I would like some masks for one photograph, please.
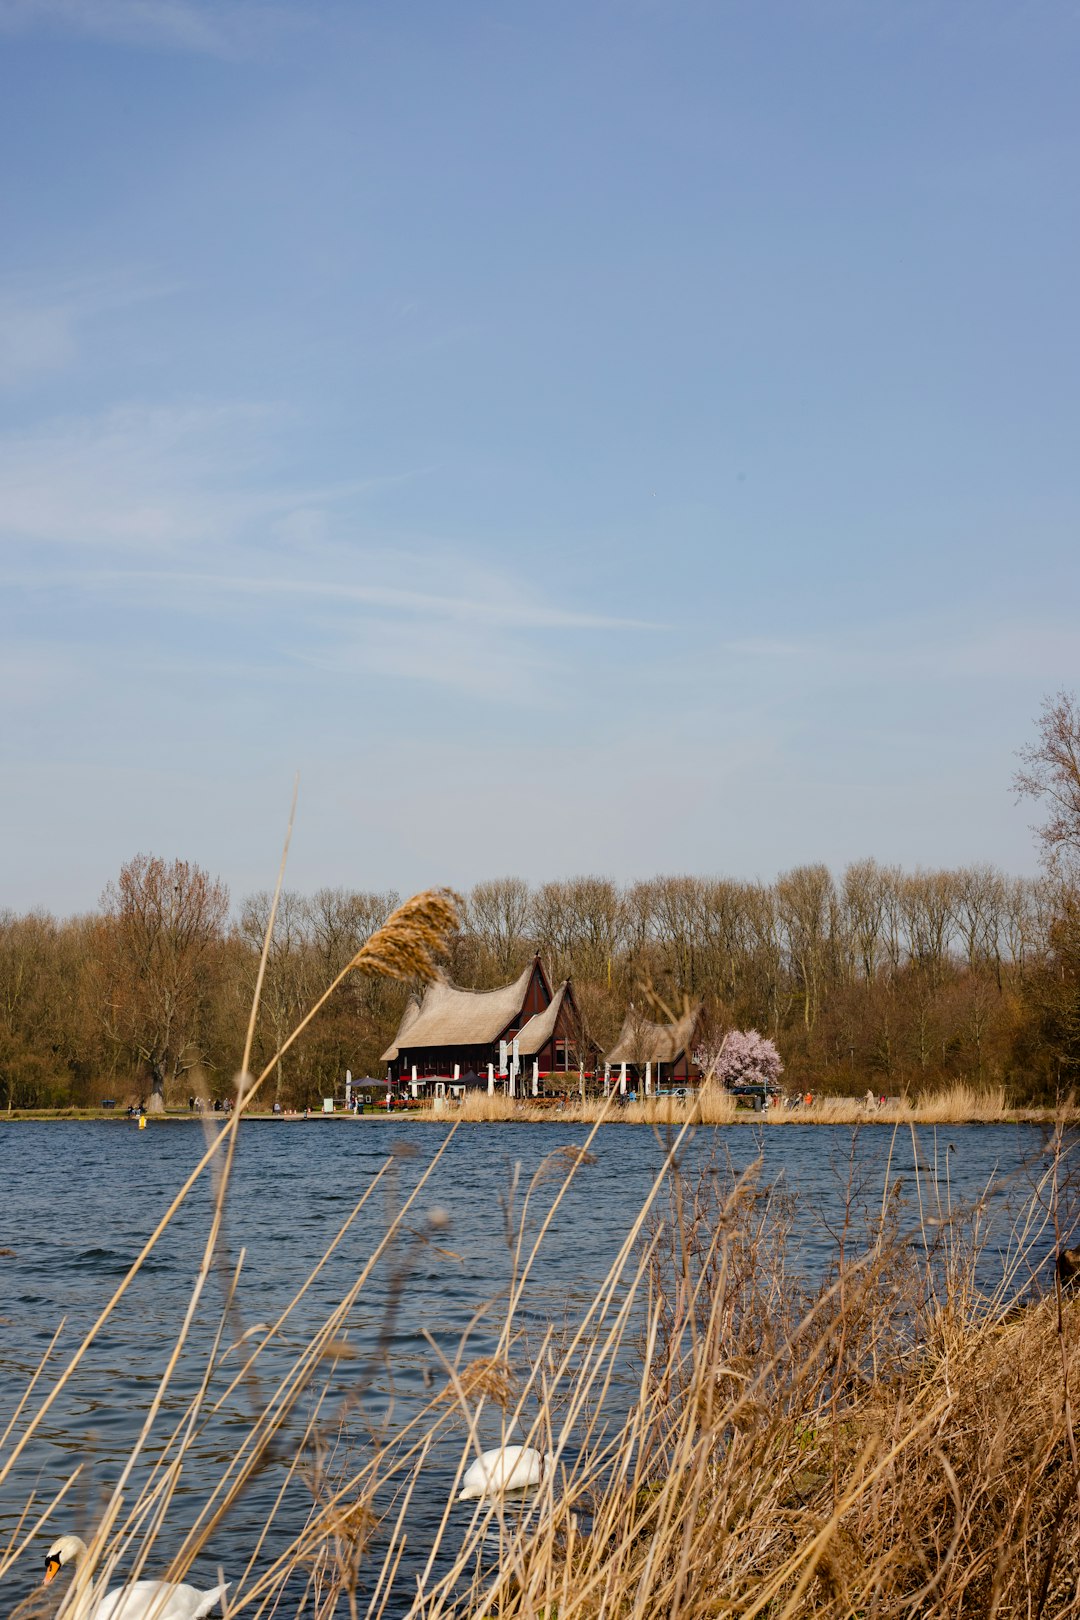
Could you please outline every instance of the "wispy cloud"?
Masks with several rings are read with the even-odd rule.
[[[98,317],[165,295],[171,288],[137,276],[108,275],[61,280],[43,289],[38,281],[31,287],[19,278],[10,278],[0,285],[0,388],[15,388],[66,368],[78,358],[86,331]]]
[[[84,582],[165,590],[189,589],[204,601],[208,592],[251,598],[277,598],[376,608],[400,615],[446,620],[488,628],[518,628],[542,630],[594,630],[661,629],[649,622],[569,609],[543,600],[526,584],[480,596],[463,596],[399,586],[356,583],[340,579],[294,577],[239,576],[208,572],[129,570],[99,571],[83,576]]]
[[[0,532],[11,537],[67,545],[147,548],[165,546],[220,534],[223,521],[233,527],[241,514],[266,508],[265,492],[243,493],[222,484],[221,447],[227,441],[235,453],[252,455],[252,427],[266,423],[266,410],[258,406],[197,404],[178,407],[124,407],[95,417],[61,421],[0,440]]]
[[[278,5],[215,0],[213,4],[200,4],[193,0],[0,0],[0,30],[15,34],[36,31],[73,34],[136,47],[228,57],[244,54],[261,40],[267,28],[299,25],[303,17],[299,10]]]
[[[1080,663],[1080,629],[1050,609],[1041,617],[972,600],[963,615],[931,612],[882,619],[871,628],[832,629],[788,638],[742,638],[722,644],[722,654],[734,662],[771,672],[785,682],[793,678],[805,683],[895,682],[905,680],[950,681],[1034,678],[1052,681],[1059,679],[1061,670]]]
[[[300,668],[354,681],[359,676],[407,688],[417,684],[535,710],[572,702],[574,671],[595,638],[658,627],[607,610],[604,602],[571,598],[458,540],[402,533],[373,515],[368,498],[377,492],[382,501],[425,471],[379,473],[300,489],[280,479],[279,462],[293,421],[289,413],[259,403],[195,404],[122,408],[98,416],[61,420],[0,441],[0,538],[9,541],[4,583],[11,601],[53,602],[63,612],[92,603],[90,622],[170,625],[169,640],[188,644],[193,659],[239,637],[253,653],[272,649],[278,671]]]
[[[369,691],[385,688],[386,684],[434,687],[499,706],[537,710],[560,706],[567,696],[561,669],[553,668],[540,643],[511,633],[498,625],[485,627],[482,633],[465,633],[461,626],[441,619],[426,619],[421,626],[394,618],[370,618],[350,635],[342,634],[341,627],[329,627],[323,638],[312,638],[305,650],[292,650],[292,661]]]
[[[279,600],[493,627],[576,631],[645,628],[645,624],[586,605],[565,606],[531,581],[481,565],[465,548],[434,537],[424,545],[402,547],[387,536],[357,538],[363,497],[423,473],[372,475],[317,487],[297,488],[274,478],[275,452],[288,416],[263,403],[193,403],[179,406],[127,407],[96,416],[54,422],[31,432],[0,438],[0,536],[62,549],[64,560],[50,556],[39,579],[108,591],[184,597],[204,605],[219,598]],[[89,551],[96,561],[91,571],[72,560]],[[20,575],[26,584],[35,570],[24,565]]]
[[[7,387],[20,384],[43,373],[55,372],[68,364],[75,353],[74,328],[74,313],[71,307],[62,303],[22,303],[0,297],[0,386]]]

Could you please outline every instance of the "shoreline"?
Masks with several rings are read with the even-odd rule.
[[[928,1125],[1080,1125],[1080,1108],[1022,1107],[995,1110],[949,1111],[929,1106],[901,1105],[870,1110],[861,1103],[837,1097],[823,1100],[820,1106],[762,1111],[739,1109],[722,1118],[701,1116],[696,1121],[701,1127],[865,1126]],[[620,1107],[601,1119],[602,1104],[540,1110],[530,1108],[487,1114],[463,1114],[458,1110],[412,1109],[378,1110],[355,1114],[345,1112],[279,1115],[263,1112],[245,1113],[245,1122],[284,1125],[452,1123],[500,1125],[619,1125],[628,1126],[683,1125],[694,1119],[694,1109],[638,1105],[631,1108]],[[138,1129],[138,1119],[104,1109],[29,1109],[0,1114],[0,1124],[106,1123]],[[145,1116],[148,1125],[227,1124],[229,1114],[198,1114],[177,1110]]]

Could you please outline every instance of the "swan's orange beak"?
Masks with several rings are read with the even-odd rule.
[[[55,1557],[50,1557],[47,1561],[45,1574],[43,1578],[42,1584],[47,1585],[53,1580],[58,1573],[61,1567],[61,1563],[59,1559]]]

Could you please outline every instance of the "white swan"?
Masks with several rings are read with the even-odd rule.
[[[200,1620],[212,1610],[227,1590],[227,1583],[205,1591],[180,1583],[140,1580],[107,1593],[92,1609],[78,1611],[80,1620]],[[86,1544],[77,1536],[65,1535],[57,1539],[48,1552],[43,1585],[51,1582],[62,1567],[70,1561],[79,1562],[87,1552]]]
[[[513,1444],[487,1451],[474,1461],[464,1475],[458,1501],[483,1498],[506,1493],[528,1490],[541,1484],[547,1473],[554,1465],[554,1457],[551,1453],[543,1454],[531,1447]]]

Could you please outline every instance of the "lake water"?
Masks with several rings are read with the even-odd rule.
[[[0,1260],[0,1432],[61,1319],[66,1319],[61,1346],[73,1347],[101,1309],[206,1143],[199,1122],[166,1122],[143,1131],[121,1121],[0,1124],[0,1246],[15,1253]],[[288,1303],[396,1142],[411,1148],[305,1297],[290,1337],[303,1339],[349,1287],[385,1225],[388,1208],[408,1195],[448,1133],[442,1124],[370,1119],[245,1124],[229,1201],[227,1239],[232,1256],[246,1249],[237,1302],[245,1324],[268,1320]],[[435,1206],[450,1218],[435,1239],[450,1255],[419,1244],[399,1298],[388,1266],[375,1274],[352,1316],[352,1342],[362,1348],[384,1332],[386,1358],[367,1403],[403,1421],[442,1376],[425,1332],[451,1357],[476,1311],[506,1289],[509,1273],[502,1198],[517,1163],[525,1181],[553,1149],[585,1141],[586,1128],[554,1124],[461,1125],[421,1196],[409,1226],[421,1228]],[[827,1225],[839,1212],[849,1153],[878,1198],[887,1161],[932,1216],[947,1197],[956,1205],[987,1195],[993,1222],[982,1265],[990,1288],[1010,1242],[1010,1209],[1024,1202],[1047,1142],[1039,1127],[975,1126],[898,1133],[878,1124],[853,1136],[844,1128],[786,1125],[764,1131],[744,1126],[701,1130],[682,1155],[691,1172],[718,1151],[741,1169],[763,1152],[765,1176],[800,1195],[797,1234],[808,1271],[827,1266],[834,1247]],[[85,1532],[139,1429],[187,1304],[207,1225],[212,1189],[197,1186],[0,1493],[0,1544],[6,1545],[30,1491],[46,1499],[81,1462],[86,1472],[56,1527]],[[596,1162],[581,1169],[558,1212],[525,1301],[525,1319],[539,1326],[573,1312],[607,1270],[664,1157],[662,1146],[649,1128],[614,1124],[602,1127],[593,1144]],[[403,1614],[453,1482],[461,1438],[430,1458],[409,1514],[410,1543],[387,1614]],[[247,1421],[242,1398],[199,1438],[154,1557],[178,1543],[205,1491],[198,1464],[213,1478]],[[284,1477],[284,1459],[267,1466],[216,1536],[214,1554],[190,1578],[213,1585],[217,1562],[235,1579]],[[163,1415],[163,1429],[191,1396],[220,1306],[218,1291],[205,1298]],[[40,1579],[44,1540],[3,1580],[4,1613]],[[279,1534],[295,1533],[311,1505],[299,1483],[285,1496]],[[473,1339],[473,1355],[485,1349],[483,1325]]]

